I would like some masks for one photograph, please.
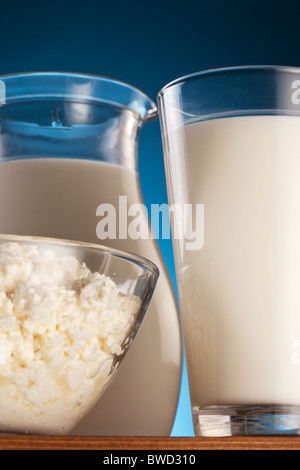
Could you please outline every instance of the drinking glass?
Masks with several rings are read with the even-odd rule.
[[[196,435],[209,436],[298,434],[300,427],[300,126],[300,69],[291,67],[249,66],[204,71],[180,78],[165,86],[158,95],[158,99],[170,212],[172,216],[172,234],[194,428]]]

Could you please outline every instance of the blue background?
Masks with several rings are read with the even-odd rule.
[[[44,2],[35,0],[0,2],[0,74],[34,71],[67,71],[97,74],[125,81],[139,88],[155,100],[158,92],[166,83],[183,75],[211,68],[245,65],[279,65],[300,66],[300,4],[290,0],[281,1],[275,0],[228,1],[216,0],[212,2],[197,0],[153,0],[146,2],[135,0],[109,0],[59,1]],[[139,165],[142,190],[146,204],[167,202],[159,124],[155,121],[145,125],[140,138],[139,149]],[[183,436],[193,435],[190,411],[186,372],[184,366],[181,393],[172,435]],[[175,286],[175,279],[171,241],[163,240],[160,245]]]

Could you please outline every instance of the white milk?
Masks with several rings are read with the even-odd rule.
[[[256,404],[300,405],[300,174],[300,119],[296,117],[272,116],[221,118],[220,119],[190,124],[176,133],[177,142],[184,143],[185,152],[180,158],[189,182],[186,192],[189,203],[204,204],[204,247],[198,251],[185,251],[180,259],[176,255],[176,263],[192,406]],[[184,191],[175,186],[172,191],[175,202],[180,200]]]
[[[114,382],[109,388],[89,417],[75,432],[82,434],[129,434],[133,435],[162,433],[168,435],[173,418],[174,408],[169,403],[176,403],[180,384],[181,353],[180,348],[180,326],[177,311],[176,299],[164,264],[161,257],[156,240],[144,239],[99,240],[96,233],[96,227],[101,218],[96,216],[97,207],[103,203],[115,205],[118,217],[119,195],[127,196],[128,207],[134,203],[142,203],[137,173],[117,165],[105,163],[72,159],[45,159],[18,160],[0,163],[0,233],[8,233],[56,237],[103,244],[139,254],[151,260],[159,267],[160,275],[151,303],[139,333]],[[163,424],[158,432],[155,416],[159,416]],[[175,381],[179,387],[168,386]],[[161,391],[169,389],[168,394]]]

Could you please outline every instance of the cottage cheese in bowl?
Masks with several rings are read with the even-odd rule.
[[[0,431],[5,432],[44,434],[67,434],[90,409],[108,385],[117,358],[122,355],[141,304],[139,296],[120,293],[115,282],[107,275],[92,271],[73,255],[58,256],[53,249],[41,250],[38,245],[9,241],[0,245]]]

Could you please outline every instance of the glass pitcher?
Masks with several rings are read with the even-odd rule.
[[[147,96],[135,88],[124,83],[103,77],[68,73],[45,73],[41,72],[0,77],[0,233],[55,237],[103,244],[139,254],[153,261],[160,268],[160,278],[141,330],[116,379],[86,419],[74,430],[73,434],[106,435],[169,435],[177,405],[181,374],[181,334],[176,299],[156,241],[153,237],[130,236],[127,229],[130,218],[128,211],[130,207],[143,204],[137,169],[137,151],[139,132],[144,123],[157,117],[157,107]],[[149,223],[146,213],[142,213],[144,227]],[[108,216],[110,208],[114,216],[110,227]]]

